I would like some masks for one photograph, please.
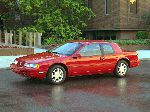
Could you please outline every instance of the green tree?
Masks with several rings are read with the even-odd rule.
[[[3,5],[7,8],[10,9],[14,9],[16,5],[16,1],[18,0],[0,0],[1,5]]]
[[[9,11],[10,11],[14,10],[12,11],[16,10],[15,4],[16,4],[15,0],[0,0],[0,5],[2,6],[2,10],[3,8],[5,9],[1,11],[1,7],[0,10],[0,19],[1,25],[0,23],[0,28],[4,27],[3,24],[3,22],[9,20],[10,18]]]
[[[89,20],[93,17],[95,16],[91,9],[85,6],[83,0],[18,0],[19,11],[22,13],[24,13],[31,16],[35,19],[34,24],[23,29],[29,30],[33,30],[45,32],[49,32],[49,35],[57,37],[60,37],[68,39],[71,38],[77,38],[81,33],[81,29],[85,28],[87,26],[86,23]]]

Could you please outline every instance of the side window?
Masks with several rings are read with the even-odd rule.
[[[100,45],[98,44],[91,44],[89,45],[88,45],[83,48],[79,51],[79,54],[82,56],[97,56],[102,54],[100,49]]]
[[[105,44],[102,45],[104,52],[105,55],[114,54],[114,51],[111,45]]]

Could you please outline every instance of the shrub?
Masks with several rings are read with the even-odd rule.
[[[59,44],[60,43],[61,44],[66,42],[64,41],[66,40],[62,39],[58,38],[60,39],[51,37],[49,38],[47,38],[43,40],[42,44],[45,45],[55,44]]]
[[[147,31],[139,31],[139,33],[138,31],[136,35],[137,39],[148,39],[149,37],[149,32]]]
[[[114,42],[120,45],[150,45],[150,41],[145,39],[139,39],[135,40],[110,40],[108,41]]]
[[[44,45],[58,44],[62,44],[68,41],[73,40],[85,40],[85,38],[81,37],[79,37],[76,39],[73,38],[67,39],[55,37],[48,37],[50,38],[45,38],[42,43]]]

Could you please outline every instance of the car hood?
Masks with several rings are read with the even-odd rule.
[[[25,56],[18,58],[15,60],[19,61],[33,63],[38,63],[44,61],[46,61],[59,58],[63,57],[67,57],[63,55],[58,55],[46,52],[42,52],[44,53],[39,53]]]

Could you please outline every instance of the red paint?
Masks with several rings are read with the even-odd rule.
[[[76,50],[74,54],[70,56],[63,55],[59,55],[53,54],[47,52],[35,54],[30,55],[22,57],[15,59],[19,62],[18,63],[17,65],[13,63],[10,66],[13,72],[14,72],[23,76],[27,77],[38,78],[40,79],[45,78],[48,71],[50,67],[54,64],[62,64],[66,66],[68,70],[68,76],[87,75],[101,73],[99,74],[107,73],[111,73],[113,72],[118,61],[122,59],[125,59],[129,61],[129,68],[136,67],[139,65],[139,60],[136,52],[123,52],[117,44],[111,42],[97,41],[93,41],[95,40],[91,41],[75,41],[84,44],[77,50]],[[85,57],[80,57],[76,58],[78,52],[81,48],[90,43],[108,44],[112,46],[114,50],[114,54],[110,55],[95,56]],[[24,67],[24,63],[40,64],[39,65],[41,66],[37,69]]]

